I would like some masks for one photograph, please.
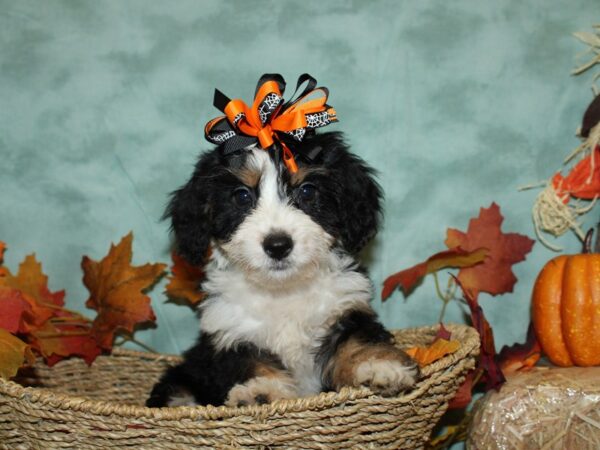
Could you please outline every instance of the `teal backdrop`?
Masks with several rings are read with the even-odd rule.
[[[405,327],[436,323],[441,307],[429,278],[407,299],[398,291],[385,304],[378,298],[384,277],[442,250],[447,227],[466,230],[469,219],[496,201],[505,217],[503,230],[534,236],[530,210],[538,190],[518,192],[520,186],[549,178],[579,141],[574,133],[591,98],[591,72],[575,78],[569,74],[584,46],[570,35],[600,21],[599,0],[427,1],[89,1],[0,1],[0,239],[9,245],[6,262],[13,271],[25,255],[35,252],[49,277],[51,290],[66,289],[68,307],[85,311],[86,292],[79,263],[83,254],[97,260],[105,255],[111,243],[134,230],[134,263],[169,261],[168,224],[160,220],[170,192],[187,180],[199,152],[210,147],[203,139],[203,124],[218,113],[211,105],[214,87],[250,102],[258,77],[265,72],[281,72],[291,84],[302,72],[309,72],[331,90],[330,103],[336,107],[341,122],[328,128],[344,131],[355,151],[377,169],[386,194],[384,227],[365,255],[377,292],[373,304],[387,327]],[[526,260],[513,268],[519,280],[513,293],[494,298],[482,294],[481,303],[496,333],[498,346],[523,339],[529,319],[530,292],[537,272],[553,254],[538,242]],[[160,352],[180,353],[193,343],[199,329],[193,311],[164,301],[164,279],[151,293],[158,326],[135,335]],[[570,233],[556,241],[568,252],[577,252],[581,244]],[[445,320],[463,322],[462,309],[455,303],[448,308]],[[585,223],[589,227],[597,217],[597,208]]]

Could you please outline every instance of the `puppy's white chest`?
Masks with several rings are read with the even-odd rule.
[[[302,315],[295,307],[291,314],[283,312],[279,317],[271,317],[263,322],[263,329],[256,334],[252,340],[260,347],[266,348],[280,357],[284,366],[290,370],[298,383],[299,391],[303,396],[318,392],[320,388],[320,375],[316,369],[314,359],[320,342],[326,332],[325,316],[311,313],[305,309]],[[293,312],[299,313],[294,316]]]
[[[201,330],[214,335],[214,340],[219,348],[229,348],[240,342],[250,342],[279,356],[284,364],[292,373],[298,384],[301,395],[309,395],[319,392],[321,387],[320,374],[314,359],[322,339],[327,333],[332,321],[352,307],[367,305],[371,295],[371,284],[365,276],[354,271],[341,271],[336,273],[326,272],[307,283],[305,288],[293,291],[264,291],[247,284],[243,279],[232,279],[230,272],[227,284],[217,283],[221,274],[212,274],[208,287],[212,289],[219,285],[219,294],[206,302],[202,307]]]

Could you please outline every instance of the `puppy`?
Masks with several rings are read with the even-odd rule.
[[[305,154],[319,154],[310,164],[298,161],[298,172],[292,173],[271,153],[259,148],[251,148],[225,157],[219,147],[202,155],[190,180],[174,193],[166,214],[171,219],[178,253],[192,264],[203,264],[210,245],[212,254],[203,288],[209,295],[200,306],[200,336],[197,344],[186,352],[182,363],[169,369],[154,387],[146,405],[153,407],[188,405],[219,405],[238,406],[265,403],[339,389],[344,386],[365,386],[382,395],[393,395],[413,385],[420,373],[414,361],[393,345],[393,337],[378,321],[369,303],[373,293],[372,284],[355,259],[356,255],[375,234],[379,224],[381,192],[373,177],[373,170],[349,151],[340,134],[330,133],[307,135],[302,142],[289,143]]]

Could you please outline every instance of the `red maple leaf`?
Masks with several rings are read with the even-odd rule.
[[[541,347],[536,337],[532,322],[530,322],[527,334],[526,342],[522,344],[516,343],[511,346],[504,346],[497,356],[497,361],[504,375],[506,376],[519,371],[529,371],[537,362],[541,356]]]
[[[29,303],[20,291],[13,288],[11,288],[0,286],[0,327],[14,334],[26,332],[25,321],[31,314],[31,307]]]
[[[430,257],[425,261],[405,270],[399,272],[388,277],[384,282],[384,286],[381,294],[382,300],[386,300],[399,285],[407,295],[425,275],[447,268],[471,267],[483,262],[488,254],[487,250],[483,248],[479,248],[468,251],[458,246],[448,250],[437,253]]]
[[[3,266],[4,251],[6,250],[6,245],[4,242],[0,241],[0,278],[8,273],[6,267]]]
[[[470,371],[456,393],[452,400],[450,400],[448,408],[451,409],[461,409],[467,407],[471,403],[474,378],[477,371],[475,369]]]
[[[470,311],[470,315],[472,326],[479,332],[481,345],[479,360],[479,366],[484,372],[483,378],[486,383],[485,390],[496,389],[505,382],[504,376],[496,360],[496,352],[493,331],[483,312],[482,308],[478,303],[477,298],[467,289],[457,277],[453,277],[461,289]]]
[[[30,342],[31,346],[42,355],[49,366],[52,366],[63,359],[73,356],[78,356],[85,360],[89,366],[102,351],[91,334],[91,321],[83,319],[81,316],[71,316],[67,313],[60,315],[60,321],[56,321],[50,320],[41,327],[32,332]]]
[[[451,332],[444,327],[443,323],[440,322],[440,326],[438,330],[434,339],[434,340],[441,339],[450,340],[451,338]]]
[[[473,251],[480,248],[485,248],[489,250],[488,256],[483,263],[473,267],[463,268],[459,271],[458,278],[462,285],[466,289],[476,298],[480,292],[486,292],[492,295],[496,295],[511,292],[517,280],[511,269],[512,265],[525,259],[526,254],[531,251],[534,241],[526,236],[515,233],[503,234],[500,228],[503,220],[499,207],[495,202],[488,209],[481,208],[479,217],[470,221],[467,233],[452,229],[448,230],[445,244],[451,249],[459,246],[468,251]]]

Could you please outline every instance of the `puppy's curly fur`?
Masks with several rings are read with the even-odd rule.
[[[378,321],[369,304],[372,294],[372,284],[356,262],[356,255],[376,233],[380,220],[381,190],[373,178],[373,171],[359,158],[351,153],[338,132],[310,135],[302,142],[289,142],[304,153],[319,154],[311,163],[299,159],[299,171],[292,175],[277,158],[262,149],[248,149],[226,157],[219,147],[202,155],[190,180],[174,194],[165,215],[171,219],[178,253],[192,264],[203,264],[209,246],[213,249],[203,288],[209,296],[200,306],[200,336],[196,345],[186,352],[182,363],[168,370],[154,388],[146,404],[156,407],[187,404],[244,405],[314,394],[326,390],[336,390],[346,385],[365,385],[384,395],[392,395],[412,385],[418,377],[418,367],[408,356],[394,347],[392,336]]]

